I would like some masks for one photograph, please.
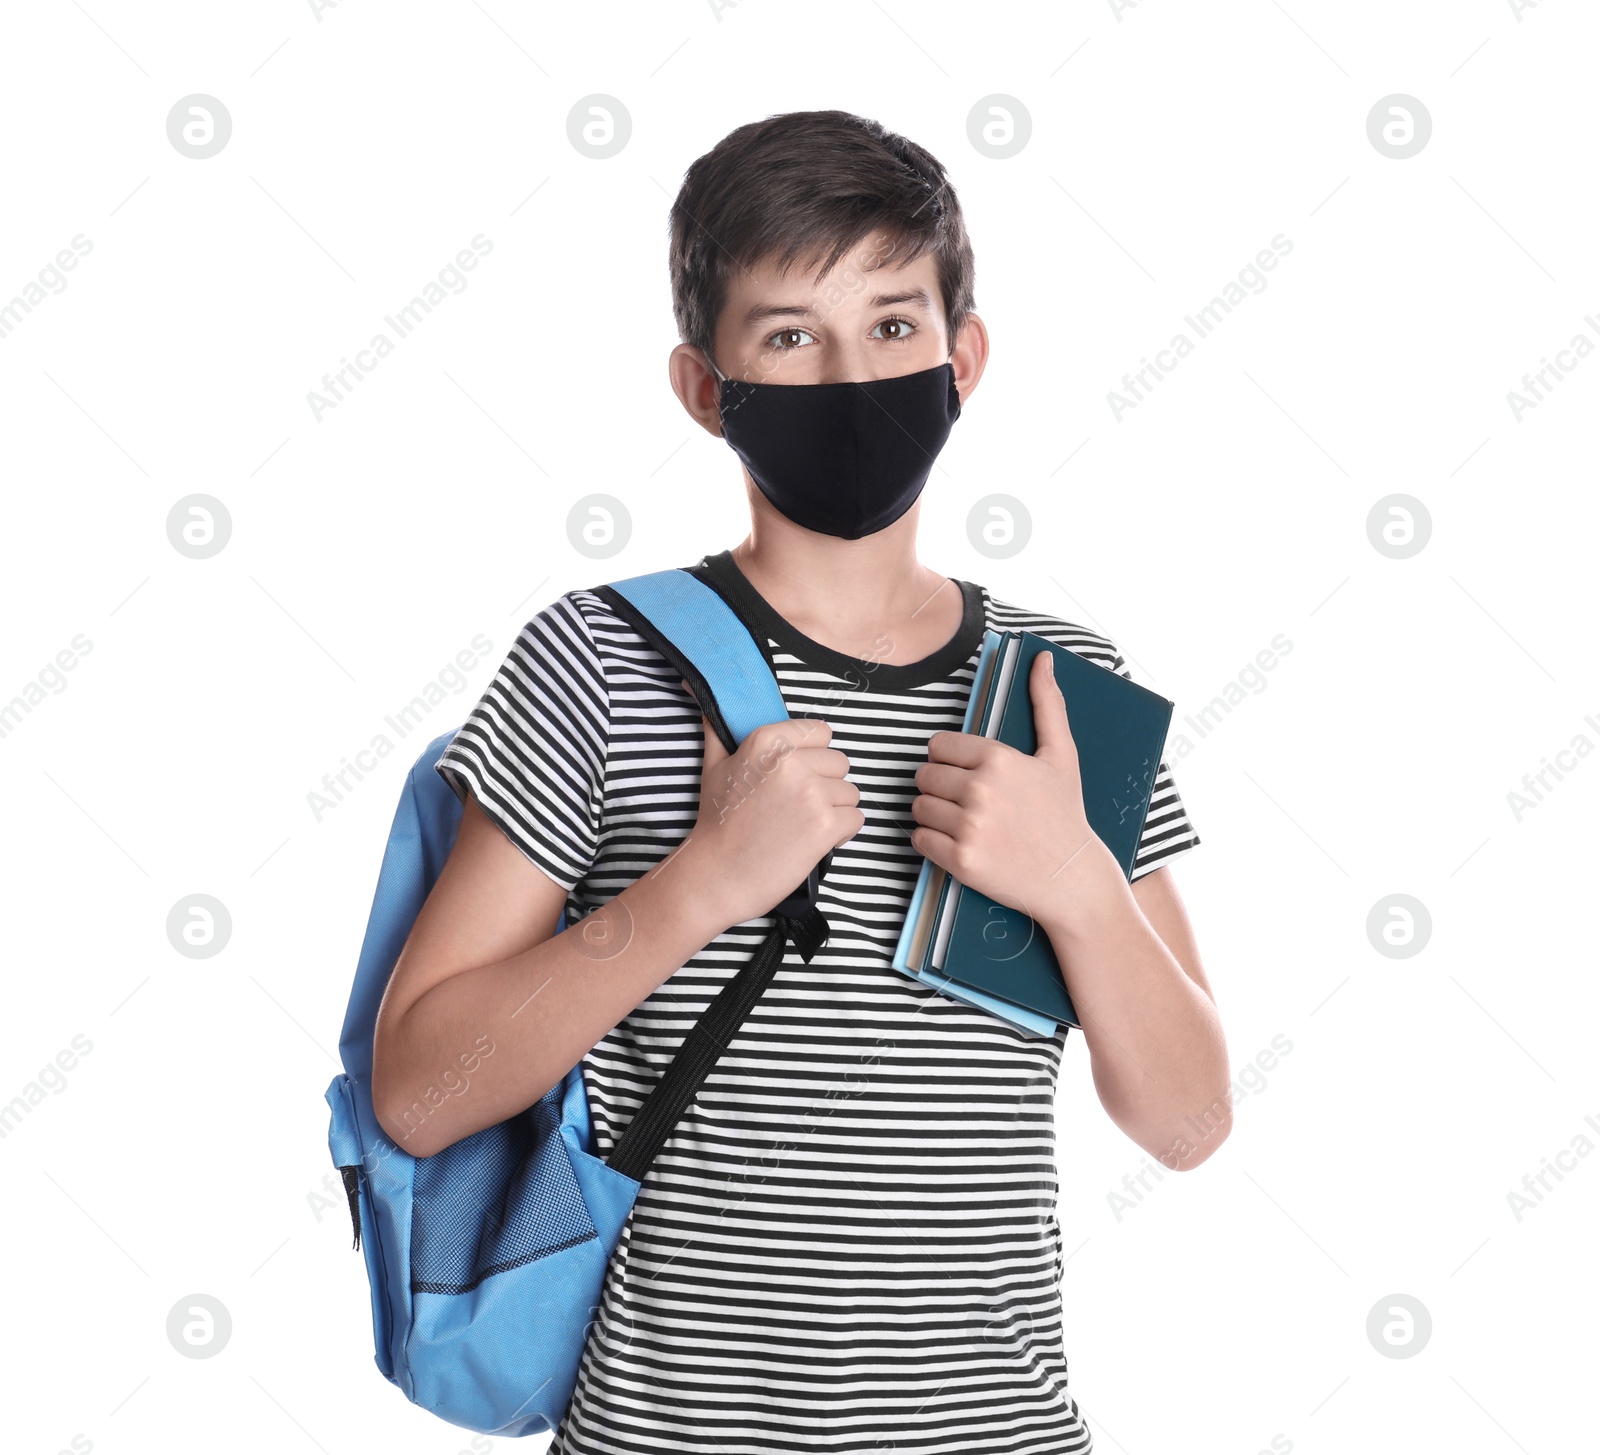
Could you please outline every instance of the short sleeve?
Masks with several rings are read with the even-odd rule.
[[[1164,757],[1159,763],[1146,818],[1129,882],[1166,865],[1201,842],[1189,818]],[[1130,681],[1135,680],[1122,654],[1118,649],[1112,669]]]
[[[610,716],[609,691],[604,666],[581,608],[569,593],[555,600],[522,628],[495,676],[434,766],[463,804],[469,789],[486,816],[544,873],[571,894],[597,856]]]

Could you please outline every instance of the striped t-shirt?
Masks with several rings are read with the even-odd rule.
[[[762,643],[791,717],[823,717],[859,791],[865,825],[836,852],[819,894],[831,937],[807,965],[793,949],[653,1163],[612,1258],[568,1413],[553,1437],[552,1455],[896,1451],[896,1455],[1080,1455],[1094,1446],[1070,1389],[1063,1342],[1054,1104],[1066,1028],[1039,1039],[908,978],[889,964],[922,858],[909,841],[915,772],[935,731],[961,729],[984,629],[1027,629],[1131,678],[1111,640],[1054,616],[1018,608],[963,580],[964,614],[956,636],[922,661],[898,665],[854,659],[803,636],[759,597],[726,550],[689,568],[724,596]],[[696,823],[704,739],[699,710],[674,668],[591,589],[572,589],[531,619],[437,766],[459,797],[470,788],[483,810],[534,864],[567,890],[566,924],[602,905],[678,847]],[[582,1066],[598,1156],[606,1156],[715,993],[747,963],[773,922],[769,915],[730,927],[673,974],[586,1054]],[[1164,762],[1160,764],[1133,877],[1160,867],[1198,843]]]

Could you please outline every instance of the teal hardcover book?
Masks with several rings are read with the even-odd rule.
[[[1037,748],[1029,683],[1034,656],[1043,649],[1051,652],[1078,755],[1086,818],[1130,879],[1174,705],[1170,700],[1074,652],[1027,631],[987,632],[966,729],[1032,754]],[[1047,933],[1028,914],[1000,904],[925,862],[894,959],[899,969],[953,993],[957,987],[1034,1016],[1080,1026]]]
[[[932,928],[949,892],[950,876],[930,860],[923,860],[891,962],[894,968],[946,996],[1003,1018],[1030,1036],[1055,1036],[1057,1027],[1049,1018],[959,984],[926,965],[926,942],[917,949],[917,961],[923,968],[911,968],[910,957],[920,927]],[[973,676],[973,687],[962,722],[962,733],[993,731],[986,719],[994,682],[994,668],[1001,634],[986,631]]]
[[[950,882],[948,874],[924,858],[891,963],[903,973],[953,999],[994,1014],[1034,1038],[1049,1038],[1058,1030],[1056,1021],[966,987],[926,966],[926,943],[918,953],[918,962],[923,968],[911,969],[910,956],[920,925],[931,927],[945,901]],[[980,717],[990,697],[993,668],[1001,634],[989,630],[983,641],[961,730],[971,732],[981,729]]]

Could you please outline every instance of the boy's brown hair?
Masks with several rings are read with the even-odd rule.
[[[682,341],[710,352],[729,277],[771,256],[781,268],[820,257],[823,277],[859,242],[881,229],[893,245],[886,257],[903,264],[929,251],[934,254],[950,342],[973,307],[973,255],[958,201],[941,164],[923,148],[872,120],[839,110],[786,112],[738,127],[690,165],[670,213],[670,267],[673,308]]]

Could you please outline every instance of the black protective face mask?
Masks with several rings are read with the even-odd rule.
[[[910,374],[870,381],[791,385],[746,382],[723,376],[712,362],[720,383],[719,411],[724,436],[768,501],[785,517],[807,529],[853,540],[877,532],[901,517],[917,499],[961,409],[952,366],[949,362]]]

